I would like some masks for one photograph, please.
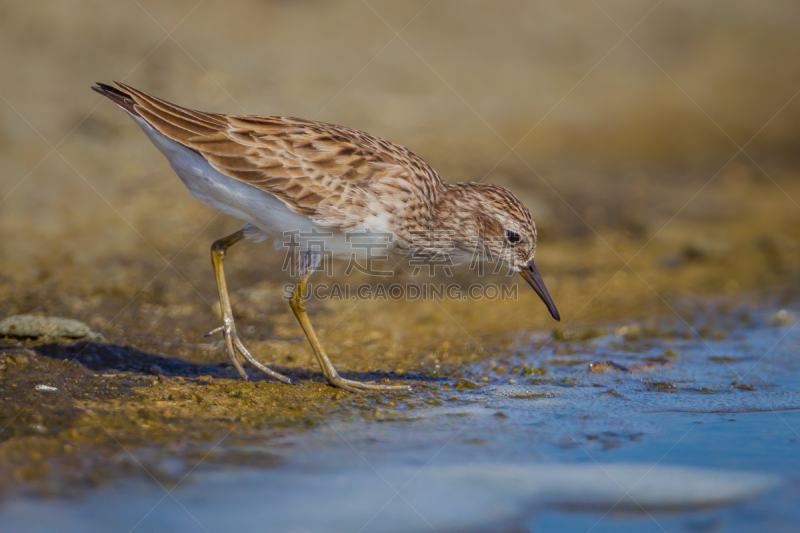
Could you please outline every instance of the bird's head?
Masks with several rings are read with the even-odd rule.
[[[560,320],[560,315],[534,263],[534,258],[537,240],[537,231],[529,210],[511,191],[499,186],[490,184],[463,183],[453,186],[455,199],[452,206],[460,213],[458,232],[474,244],[478,243],[483,260],[500,261],[522,276],[541,298],[554,319]]]

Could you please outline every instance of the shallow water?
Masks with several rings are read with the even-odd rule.
[[[270,443],[266,450],[286,458],[274,469],[226,468],[198,469],[169,493],[155,483],[123,481],[72,500],[17,499],[7,502],[0,511],[4,531],[428,531],[739,531],[792,530],[800,519],[800,405],[798,361],[800,326],[768,327],[766,313],[731,322],[717,340],[684,338],[667,329],[633,335],[622,329],[587,340],[560,341],[539,335],[518,337],[496,358],[465,371],[477,388],[443,388],[435,401],[412,410],[383,403],[371,413],[327,424],[306,434]],[[442,364],[446,383],[451,369]]]

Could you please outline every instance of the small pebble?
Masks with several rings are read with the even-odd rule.
[[[16,338],[70,338],[74,339],[81,338],[102,338],[94,332],[84,323],[76,320],[56,317],[41,317],[29,315],[14,315],[0,321],[0,336]]]
[[[615,335],[618,337],[622,337],[628,340],[635,340],[639,339],[642,334],[642,326],[635,324],[631,325],[626,325],[620,327],[615,330]]]
[[[35,390],[39,391],[48,392],[58,392],[58,388],[47,385],[41,384],[35,386]]]
[[[460,379],[455,385],[455,389],[477,389],[481,387],[480,385],[474,382],[467,379]]]
[[[14,353],[9,356],[9,360],[17,364],[24,365],[29,363],[30,361],[28,356],[22,353]]]
[[[609,360],[603,362],[593,362],[588,365],[590,372],[597,373],[601,373],[613,371],[621,371],[626,372],[630,370],[626,367]]]
[[[160,366],[155,364],[152,364],[147,367],[147,372],[153,375],[160,375],[165,374],[163,370]]]
[[[794,324],[798,319],[789,311],[785,309],[781,309],[770,316],[767,321],[769,325],[774,326],[784,326]]]

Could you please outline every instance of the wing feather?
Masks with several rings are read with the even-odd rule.
[[[349,211],[349,207],[363,203],[364,193],[371,190],[376,194],[392,189],[400,193],[400,198],[407,197],[414,188],[411,184],[413,175],[425,174],[422,180],[433,181],[425,194],[433,194],[442,183],[437,173],[413,153],[398,145],[346,127],[289,117],[226,115],[190,110],[149,95],[119,82],[113,83],[133,101],[132,110],[165,136],[199,153],[216,169],[226,175],[266,191],[280,199],[291,209],[310,218],[331,220],[333,210]]]

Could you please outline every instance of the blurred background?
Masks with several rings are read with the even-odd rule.
[[[448,181],[489,181],[510,187],[529,205],[540,229],[540,261],[547,279],[574,315],[609,276],[629,263],[659,289],[693,290],[691,271],[679,268],[712,258],[700,287],[714,293],[783,283],[793,278],[800,207],[796,169],[800,128],[800,41],[796,37],[800,4],[789,0],[758,3],[745,0],[624,2],[620,0],[562,2],[437,0],[324,2],[311,0],[153,1],[42,1],[34,3],[0,2],[0,242],[0,276],[18,282],[14,309],[35,309],[53,291],[132,295],[161,283],[177,287],[198,305],[215,301],[207,256],[209,243],[240,225],[191,199],[162,156],[123,112],[88,88],[95,81],[119,80],[181,105],[226,113],[289,115],[347,125],[405,145],[429,162]],[[283,257],[252,245],[230,275],[284,281],[277,269]],[[569,279],[581,280],[604,268],[609,270],[591,287],[566,293]]]
[[[564,2],[529,0],[174,0],[0,0],[0,320],[17,313],[78,319],[103,338],[96,343],[0,338],[0,497],[17,491],[74,496],[77,489],[140,474],[151,490],[87,505],[43,499],[51,514],[17,503],[0,507],[12,531],[43,518],[41,530],[112,530],[103,520],[122,530],[170,530],[189,512],[171,493],[199,464],[265,468],[263,484],[204,485],[198,469],[191,510],[227,531],[238,520],[269,524],[278,516],[328,519],[328,512],[308,513],[308,501],[343,514],[370,498],[341,488],[339,474],[316,485],[298,485],[291,464],[307,472],[350,466],[508,460],[526,463],[650,462],[769,473],[792,480],[783,492],[721,518],[704,514],[686,522],[680,509],[706,509],[694,481],[659,467],[646,485],[666,489],[669,531],[780,530],[746,525],[770,518],[793,532],[797,521],[799,421],[797,303],[800,299],[800,3],[795,0],[575,0]],[[327,386],[283,294],[283,255],[265,244],[244,243],[231,250],[225,265],[238,329],[253,355],[303,384],[294,388],[270,381],[249,367],[251,381],[242,381],[226,361],[222,339],[201,335],[220,324],[208,246],[242,225],[195,200],[131,118],[89,86],[115,79],[185,107],[234,114],[287,115],[341,124],[403,144],[427,161],[448,181],[482,181],[506,185],[530,207],[540,233],[536,262],[563,318],[555,323],[535,294],[523,283],[516,299],[501,301],[309,301],[309,314],[337,369],[355,380],[391,379],[415,385],[409,394],[356,396]],[[563,479],[579,482],[561,512],[595,491],[616,500],[617,489],[579,471],[554,471],[553,477],[527,474],[526,481],[567,494]],[[575,530],[575,519],[593,531],[619,531],[617,500],[602,517],[589,513],[565,517],[555,531]],[[459,480],[426,501],[464,520],[464,483]],[[477,281],[465,265],[455,272],[459,284]],[[514,465],[508,488],[526,475]],[[491,498],[509,498],[480,481]],[[351,285],[376,280],[353,274]],[[499,275],[483,282],[516,283]],[[393,281],[411,281],[401,268]],[[324,506],[333,495],[346,503]],[[638,521],[628,531],[647,531]],[[355,478],[358,490],[374,492]]]

